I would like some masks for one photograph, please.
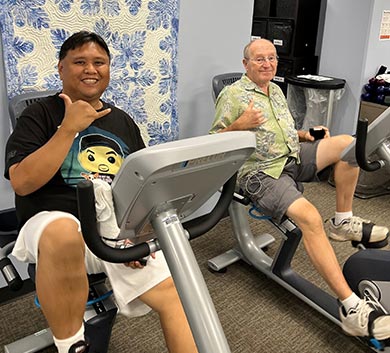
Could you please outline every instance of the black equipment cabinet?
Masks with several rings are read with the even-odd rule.
[[[291,75],[310,74],[318,74],[318,62],[320,51],[326,3],[326,0],[254,0],[254,8],[252,26],[252,38],[259,37],[268,39],[272,41],[276,47],[279,55],[278,71],[274,81],[279,84],[286,94],[288,85],[284,82],[284,78]]]

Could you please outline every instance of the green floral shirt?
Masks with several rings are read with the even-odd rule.
[[[240,170],[239,175],[240,178],[250,173],[260,169],[265,173],[275,178],[279,178],[289,156],[297,158],[299,163],[299,147],[300,149],[298,134],[295,128],[295,122],[288,108],[287,102],[283,93],[279,86],[270,81],[269,88],[269,95],[264,94],[257,85],[253,82],[244,74],[241,79],[223,89],[219,95],[216,104],[216,109],[215,118],[210,133],[214,133],[231,125],[247,108],[252,98],[254,102],[254,108],[262,110],[267,121],[258,127],[251,130],[256,133],[256,147],[255,151],[245,163]]]

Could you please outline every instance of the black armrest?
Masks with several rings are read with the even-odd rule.
[[[356,146],[355,153],[357,162],[360,168],[366,171],[374,171],[379,169],[383,166],[383,162],[379,161],[368,162],[366,154],[366,142],[367,138],[368,120],[366,119],[359,119],[358,122],[356,134]]]

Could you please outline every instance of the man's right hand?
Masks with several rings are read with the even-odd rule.
[[[80,100],[75,102],[71,101],[70,97],[65,94],[59,94],[64,101],[65,105],[65,115],[61,125],[60,133],[56,133],[53,137],[40,148],[26,157],[21,162],[13,164],[9,169],[11,184],[16,194],[23,196],[27,195],[35,191],[47,183],[55,174],[58,171],[67,155],[76,135],[91,125],[92,122],[108,114],[112,109],[106,109],[102,111],[98,112],[88,103]]]
[[[248,130],[257,128],[257,127],[266,122],[267,119],[265,118],[263,113],[261,110],[254,108],[254,104],[253,100],[251,100],[247,108],[235,122],[231,125],[233,131],[234,130]]]
[[[89,126],[96,120],[108,114],[111,110],[110,108],[97,112],[88,102],[80,100],[72,102],[69,96],[63,93],[58,96],[63,99],[65,106],[65,113],[64,118],[61,124],[61,128],[66,131],[68,131],[74,135],[81,131],[85,130]]]

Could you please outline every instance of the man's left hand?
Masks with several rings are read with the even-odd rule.
[[[311,135],[309,131],[299,131],[299,135],[300,141],[305,142],[305,141],[310,142],[316,141],[315,140],[315,138]],[[323,129],[325,132],[325,134],[323,138],[328,138],[330,137],[330,133],[328,128],[325,126],[319,125],[321,126],[315,126],[314,129]]]

